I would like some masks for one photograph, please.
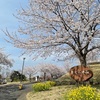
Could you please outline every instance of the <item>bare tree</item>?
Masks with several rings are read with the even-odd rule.
[[[44,80],[46,80],[46,79],[49,73],[51,78],[51,79],[60,77],[61,76],[65,74],[64,70],[63,70],[55,65],[51,64],[41,64],[37,66],[38,72],[39,70],[42,74],[43,73]]]
[[[37,72],[37,70],[33,67],[25,67],[24,72],[24,74],[29,76],[29,79],[31,83],[31,80],[32,76],[36,74]]]
[[[19,33],[24,35],[22,38],[20,34],[20,36],[14,33],[12,34],[7,31],[5,32],[9,39],[8,41],[12,43],[15,47],[24,49],[26,54],[27,53],[33,53],[35,57],[41,56],[42,57],[47,57],[51,55],[51,54],[55,54],[59,56],[59,57],[63,56],[66,59],[68,55],[66,54],[72,55],[78,58],[80,62],[81,65],[86,66],[87,64],[87,58],[90,54],[92,51],[99,50],[100,48],[100,4],[99,0],[29,0],[29,7],[24,9],[19,10],[17,18],[23,23],[23,26],[18,29]]]

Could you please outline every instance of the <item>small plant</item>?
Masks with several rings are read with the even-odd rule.
[[[49,83],[35,83],[37,84],[33,84],[33,89],[35,92],[48,90],[52,87],[51,86]]]
[[[93,88],[89,86],[81,86],[81,87],[74,89],[70,90],[69,92],[64,94],[64,100],[100,100],[100,94],[98,94],[96,88]]]

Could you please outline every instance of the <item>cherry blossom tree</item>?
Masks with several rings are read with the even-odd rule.
[[[5,55],[1,50],[0,53],[0,66],[6,66],[11,67],[13,63],[12,64],[12,60],[8,58],[8,55]]]
[[[65,70],[64,72],[63,67],[62,69],[56,66],[57,65],[49,64],[41,64],[37,66],[36,69],[38,69],[39,72],[43,74],[43,77],[45,81],[49,75],[51,78],[51,79],[60,77],[65,74]]]
[[[65,61],[64,67],[63,67],[67,74],[68,71],[69,73],[70,68],[72,67],[71,63],[67,61],[66,63]]]
[[[0,47],[1,52],[0,50],[0,76],[2,76],[6,74],[6,70],[7,68],[12,66],[13,65],[13,61],[7,57],[9,56],[5,54],[4,53]]]
[[[60,57],[63,57],[66,61],[67,55],[70,59],[70,57],[75,57],[79,59],[80,63],[83,67],[87,65],[87,58],[92,52],[93,51],[100,51],[100,4],[99,0],[29,0],[29,6],[18,11],[18,15],[16,16],[23,25],[19,27],[18,31],[19,33],[20,34],[15,33],[11,34],[10,32],[6,31],[5,34],[9,37],[8,41],[12,43],[15,47],[20,48],[25,50],[25,53],[29,54],[30,53],[34,54],[34,58],[39,56],[43,57],[47,57],[54,54]],[[23,34],[24,36],[21,35]],[[98,52],[93,52],[96,53]]]
[[[33,75],[35,75],[37,72],[36,68],[32,67],[25,67],[24,72],[24,74],[29,76],[29,79],[31,83],[32,74]]]

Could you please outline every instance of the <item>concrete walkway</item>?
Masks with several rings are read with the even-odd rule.
[[[18,100],[27,100],[26,97],[27,93],[31,91],[32,91],[32,84],[27,84],[29,85],[25,85],[25,89],[22,94],[21,94],[19,98],[16,99]]]

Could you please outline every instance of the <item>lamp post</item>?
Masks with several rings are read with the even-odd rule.
[[[23,79],[23,76],[22,78],[24,68],[25,58],[23,58],[22,70],[21,79],[21,83]]]

